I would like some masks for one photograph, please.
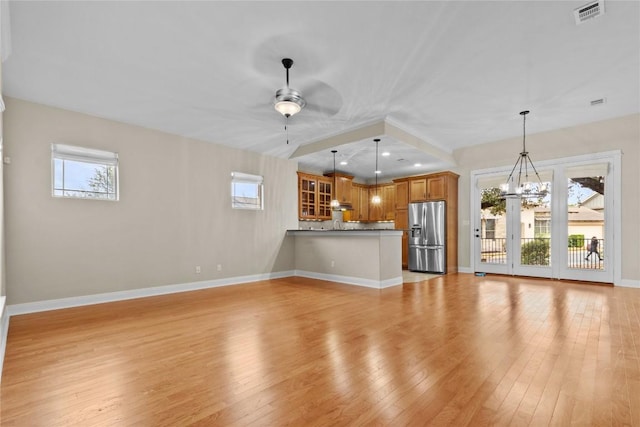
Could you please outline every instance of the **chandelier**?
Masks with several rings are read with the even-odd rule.
[[[519,113],[523,118],[523,148],[506,182],[500,185],[501,195],[502,198],[538,198],[546,196],[548,193],[547,185],[542,183],[541,179],[526,149],[526,115],[531,112],[526,110]],[[529,170],[536,174],[537,182],[531,182],[529,178]]]

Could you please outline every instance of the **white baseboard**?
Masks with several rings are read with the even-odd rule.
[[[403,282],[402,275],[394,278],[381,281],[369,279],[365,279],[356,277],[328,274],[299,270],[295,270],[295,275],[297,276],[323,280],[331,281],[353,285],[379,289],[385,288],[398,285],[402,285]]]
[[[459,265],[458,269],[458,273],[467,273],[471,274],[475,272],[474,271],[471,267],[460,267]]]
[[[83,296],[8,305],[7,309],[9,316],[67,308],[111,302],[153,296],[219,287],[293,276],[295,271],[286,271],[282,272],[269,273],[245,276],[240,276],[214,280],[153,287]]]
[[[622,279],[619,282],[614,284],[614,286],[626,287],[635,288],[640,288],[640,280]]]

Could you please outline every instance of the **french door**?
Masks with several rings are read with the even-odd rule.
[[[476,259],[475,270],[491,273],[543,277],[552,278],[552,255],[551,200],[550,196],[533,200],[508,198],[501,200],[499,187],[495,186],[492,180],[479,181],[478,196],[480,209],[476,211],[476,226],[474,233]],[[545,178],[544,184],[551,188],[551,181]]]
[[[545,198],[529,199],[500,199],[499,183],[506,182],[506,171],[472,172],[472,198],[471,202],[473,231],[472,257],[474,271],[480,272],[613,283],[615,269],[620,266],[616,241],[619,232],[614,225],[619,219],[620,212],[613,209],[619,183],[619,153],[605,153],[601,155],[583,156],[540,164],[539,171],[543,182],[551,191]]]

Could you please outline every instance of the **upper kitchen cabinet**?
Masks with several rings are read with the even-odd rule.
[[[409,181],[409,201],[412,202],[426,201],[427,196],[426,185],[426,178],[414,178]]]
[[[382,220],[387,221],[393,221],[395,217],[395,207],[396,203],[395,198],[395,184],[387,184],[380,187],[381,191],[380,193],[382,198]]]
[[[298,172],[298,181],[299,219],[304,220],[316,219],[321,220],[326,220],[331,219],[331,208],[330,204],[332,196],[332,192],[333,184],[331,178],[322,177]]]
[[[449,196],[449,189],[455,187],[457,194],[458,175],[451,172],[442,172],[424,176],[410,178],[409,184],[410,188],[409,192],[410,202],[432,201],[443,200],[447,200]]]
[[[338,201],[342,204],[347,205],[351,205],[353,202],[352,190],[352,186],[353,176],[337,173],[335,175],[335,196]],[[326,174],[324,175],[328,177],[332,180],[334,180],[334,173]]]
[[[369,194],[368,187],[364,185],[360,184],[352,183],[352,207],[353,209],[350,221],[351,220],[356,221],[367,221],[369,218]]]
[[[367,199],[368,207],[368,221],[383,221],[383,208],[382,189],[379,187],[371,186],[368,190],[368,195]],[[378,195],[380,198],[380,203],[373,203],[372,200],[375,195]]]
[[[405,178],[401,180],[394,180],[395,188],[395,209],[397,210],[408,209],[409,197],[409,181]]]

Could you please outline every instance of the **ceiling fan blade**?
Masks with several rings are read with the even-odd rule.
[[[301,91],[307,103],[305,109],[322,114],[323,115],[329,117],[336,115],[342,107],[343,103],[342,97],[337,90],[328,84],[319,80],[308,80]]]

